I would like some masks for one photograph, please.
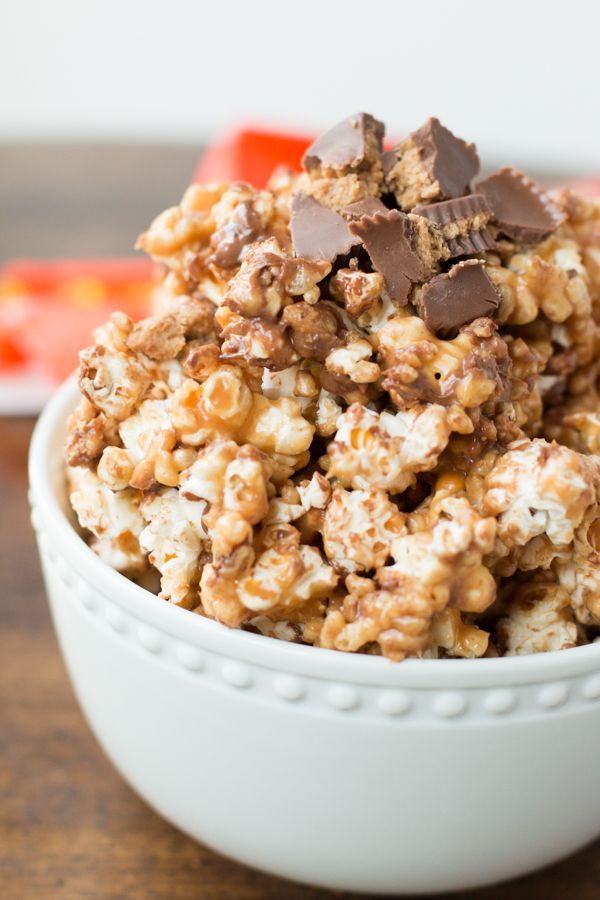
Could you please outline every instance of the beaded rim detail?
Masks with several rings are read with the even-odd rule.
[[[48,534],[44,532],[39,513],[33,508],[32,523],[37,534],[41,552],[51,572],[78,602],[85,614],[105,624],[119,639],[132,641],[146,653],[160,658],[163,664],[173,659],[181,672],[186,671],[191,675],[216,677],[220,683],[236,691],[262,690],[267,686],[271,697],[286,703],[320,705],[344,715],[364,711],[376,712],[382,720],[433,719],[449,723],[462,719],[486,718],[490,721],[520,713],[524,717],[552,712],[568,705],[588,706],[600,698],[600,674],[589,673],[549,684],[520,685],[513,688],[483,688],[477,685],[462,690],[433,688],[386,688],[373,685],[351,685],[308,676],[304,677],[228,658],[215,651],[202,651],[139,620],[105,597],[99,588],[93,587],[74,571],[68,561],[58,554]]]

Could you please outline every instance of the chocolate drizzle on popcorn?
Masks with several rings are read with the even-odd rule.
[[[115,312],[80,356],[81,401],[69,419],[66,452],[72,505],[93,549],[110,565],[135,580],[159,573],[161,598],[224,623],[285,640],[392,658],[512,655],[565,648],[591,640],[600,629],[600,393],[598,389],[600,338],[600,204],[563,192],[551,198],[522,173],[505,167],[470,187],[480,168],[476,150],[432,117],[393,149],[384,149],[384,125],[372,116],[359,112],[319,137],[306,152],[302,175],[277,173],[264,191],[243,183],[190,186],[179,204],[159,215],[137,244],[163,266],[157,314],[137,324]]]

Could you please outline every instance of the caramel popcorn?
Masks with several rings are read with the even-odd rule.
[[[473,427],[470,419],[460,408],[435,405],[416,407],[406,411],[377,413],[359,404],[353,404],[339,417],[336,435],[328,447],[329,461],[328,476],[337,478],[342,485],[359,489],[374,487],[400,493],[416,482],[416,473],[429,471],[435,468],[440,455],[447,445],[452,432],[469,433]]]
[[[209,501],[210,508],[205,517],[205,525],[211,538],[214,558],[218,560],[230,557],[236,548],[252,534],[252,526],[264,519],[268,511],[270,467],[267,457],[250,444],[240,447],[233,441],[214,441],[201,451],[193,464],[182,473],[180,490],[187,499]]]
[[[333,296],[343,304],[350,315],[357,318],[372,309],[383,293],[385,284],[382,274],[376,272],[370,273],[365,273],[355,268],[348,268],[339,270],[330,280],[330,289]]]
[[[494,601],[496,592],[495,580],[482,562],[483,556],[492,549],[495,532],[495,520],[480,517],[465,498],[443,496],[433,501],[426,514],[418,517],[411,525],[419,529],[399,535],[391,544],[391,553],[394,563],[377,569],[374,581],[353,575],[345,581],[349,591],[341,610],[333,610],[326,618],[322,639],[325,645],[353,652],[375,641],[386,656],[399,660],[408,655],[421,655],[430,644],[433,617],[450,606],[469,612],[482,612]]]
[[[509,362],[506,344],[498,335],[494,325],[489,319],[478,319],[463,328],[458,336],[451,340],[441,340],[431,335],[420,318],[413,316],[399,316],[391,319],[382,327],[377,337],[378,353],[383,365],[384,384],[397,407],[404,410],[417,403],[456,403],[465,409],[481,406],[489,401],[502,398],[505,392],[509,375]]]
[[[91,532],[90,546],[107,564],[127,575],[133,576],[142,573],[147,565],[145,554],[140,546],[139,539],[145,523],[140,510],[141,497],[138,493],[129,488],[114,491],[104,484],[93,470],[87,467],[70,467],[69,472],[70,502],[82,527]]]
[[[535,580],[518,586],[506,608],[505,614],[498,622],[496,631],[505,655],[510,656],[564,649],[576,645],[578,637],[576,625],[570,603],[569,593],[561,586],[551,581],[543,580]]]
[[[374,569],[384,565],[390,553],[391,543],[404,528],[404,517],[383,490],[378,489],[349,491],[341,487],[336,487],[326,508],[323,526],[323,540],[325,553],[335,567],[348,573]]]
[[[293,302],[293,297],[302,297],[306,302],[314,303],[319,299],[320,291],[318,284],[330,271],[330,265],[325,261],[317,261],[289,258],[280,248],[274,237],[266,241],[252,245],[248,250],[237,274],[231,280],[224,297],[223,304],[243,316],[250,317],[262,316],[267,319],[275,319],[284,307]]]
[[[80,353],[79,383],[81,392],[89,400],[91,404],[107,416],[120,421],[129,417],[146,390],[151,380],[151,374],[145,360],[128,347],[127,341],[133,325],[125,315],[115,313],[104,327],[95,331],[96,344]]]
[[[326,358],[325,366],[328,371],[339,376],[348,376],[355,384],[371,383],[377,381],[381,373],[379,365],[370,359],[374,349],[368,340],[350,335],[348,341],[342,346],[331,351]]]
[[[270,400],[262,394],[254,393],[249,387],[240,368],[230,365],[221,365],[201,384],[188,379],[174,394],[171,401],[171,419],[179,439],[185,445],[199,446],[215,438],[229,438],[242,442],[249,442],[265,452],[300,458],[311,444],[314,426],[303,417],[301,407],[297,400],[286,397]]]
[[[145,495],[141,503],[141,512],[147,524],[139,537],[140,547],[148,556],[148,560],[161,574],[161,589],[160,596],[175,604],[191,608],[195,606],[193,590],[199,577],[199,558],[206,535],[202,520],[206,504],[187,500],[179,489],[169,488],[156,493],[150,492]]]
[[[227,360],[242,360],[247,363],[264,367],[275,371],[289,368],[301,358],[291,343],[283,325],[269,322],[259,317],[249,319],[235,314],[222,306],[217,316],[221,331],[220,358]]]
[[[557,444],[549,444],[539,438],[532,441],[519,441],[509,446],[506,453],[500,457],[485,479],[482,509],[498,519],[498,539],[507,547],[524,546],[537,535],[544,535],[556,546],[573,542],[575,530],[580,524],[588,507],[595,501],[595,485],[598,481],[600,460],[584,456]]]
[[[463,615],[458,609],[449,608],[433,616],[431,628],[431,644],[424,656],[435,658],[446,655],[451,657],[468,658],[476,658],[484,656],[488,650],[489,640],[489,633],[482,629],[463,620]]]
[[[571,606],[578,621],[585,625],[592,625],[600,621],[600,554],[599,550],[600,524],[600,510],[595,503],[587,512],[581,524],[576,530],[572,547],[555,556],[552,566],[559,582],[568,592]]]
[[[96,406],[83,396],[67,422],[68,435],[65,444],[65,457],[69,466],[80,466],[91,465],[96,462],[105,448],[114,444],[117,439],[117,423],[105,414]]]
[[[324,562],[318,550],[285,538],[265,550],[254,561],[253,556],[247,556],[243,567],[236,567],[232,573],[225,565],[220,567],[215,563],[206,565],[203,570],[201,588],[203,607],[207,614],[231,626],[236,626],[257,613],[281,614],[285,617],[291,611],[308,603],[312,600],[328,596],[336,586],[337,577],[333,569]]]
[[[212,251],[212,260],[216,266],[226,269],[237,268],[247,248],[267,232],[274,213],[274,197],[269,191],[254,192],[249,185],[242,183],[234,183],[220,198],[212,209],[216,227],[209,239],[209,245]]]
[[[566,220],[562,230],[568,236],[574,239],[581,252],[582,263],[586,274],[589,279],[595,304],[600,297],[600,253],[598,247],[600,243],[600,204],[595,200],[579,196],[568,190],[563,190],[553,197],[565,214]]]
[[[340,417],[342,414],[342,408],[337,401],[335,394],[322,389],[319,393],[315,418],[316,433],[321,436],[325,437],[329,437],[336,431]]]
[[[65,446],[70,502],[89,545],[105,562],[169,602],[220,622],[273,638],[340,651],[428,659],[477,658],[561,650],[593,640],[600,621],[600,203],[563,190],[551,197],[521,173],[505,167],[477,182],[477,150],[432,118],[392,150],[383,150],[384,125],[361,112],[322,135],[306,152],[301,176],[278,170],[263,190],[242,182],[190,186],[179,203],[158,216],[137,242],[162,268],[153,315],[137,323],[115,312],[80,354],[80,401],[68,420]]]

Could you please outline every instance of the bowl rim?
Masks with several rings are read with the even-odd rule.
[[[71,412],[80,396],[74,373],[55,392],[44,408],[36,424],[30,444],[29,465],[30,497],[42,530],[50,544],[83,580],[136,618],[179,640],[234,659],[266,667],[343,682],[428,688],[468,687],[473,688],[538,683],[600,670],[600,643],[551,652],[512,657],[444,660],[410,659],[398,663],[382,657],[355,654],[291,643],[229,627],[166,602],[110,567],[95,554],[81,538],[61,508],[58,496],[53,486],[53,472],[58,464],[62,467],[62,445],[67,415]],[[55,458],[58,446],[61,459]]]

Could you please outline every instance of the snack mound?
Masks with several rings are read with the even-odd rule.
[[[66,448],[72,505],[92,547],[104,561],[172,603],[227,624],[290,641],[391,657],[481,657],[550,651],[592,641],[600,623],[600,400],[597,390],[600,311],[600,204],[563,191],[551,198],[523,174],[507,167],[478,181],[477,151],[432,119],[392,150],[383,150],[384,124],[362,112],[337,125],[308,148],[300,177],[276,171],[266,191],[240,183],[190,186],[179,205],[160,214],[137,244],[164,267],[158,314],[135,325],[123,314],[113,314],[80,357],[81,401],[69,421]]]

